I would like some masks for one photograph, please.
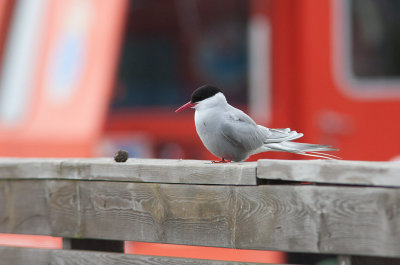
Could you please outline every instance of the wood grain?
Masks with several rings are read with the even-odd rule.
[[[111,187],[105,182],[99,183],[81,183],[81,212],[82,219],[81,230],[82,234],[90,234],[105,237],[112,236],[119,240],[123,233],[125,238],[129,238],[133,241],[143,241],[176,243],[181,244],[192,244],[196,242],[201,245],[210,246],[232,247],[233,239],[234,223],[232,211],[235,201],[234,193],[230,187],[217,186],[155,184],[117,183]],[[107,230],[99,230],[98,227],[107,227]]]
[[[66,181],[42,180],[38,181],[30,180],[7,181],[13,198],[19,198],[19,204],[15,204],[15,200],[9,200],[6,193],[0,187],[0,198],[5,198],[6,209],[0,213],[0,232],[11,233],[44,234],[74,238],[92,238],[186,244],[195,244],[207,246],[233,247],[234,233],[234,222],[235,194],[230,186],[184,185],[145,183]]]
[[[377,256],[400,257],[400,190],[391,188],[346,187],[299,185],[228,186],[113,182],[106,181],[28,180],[8,181],[0,181],[0,198],[4,200],[5,205],[0,213],[0,232],[9,233],[41,234],[75,238],[91,238],[138,241],[250,249],[274,250],[298,252],[364,255]]]
[[[257,178],[262,179],[306,182],[325,183],[351,185],[381,186],[396,187],[400,187],[400,162],[376,162],[354,161],[332,160],[259,160],[257,163]]]
[[[227,185],[256,185],[256,162],[251,162],[220,164],[213,164],[209,161],[191,160],[151,159],[130,159],[124,163],[116,163],[110,158],[86,159],[40,159],[4,158],[0,160],[0,179],[48,179],[83,180],[107,180],[118,181],[141,182],[173,183]]]
[[[5,232],[19,231],[16,233],[27,234],[41,234],[46,235],[51,233],[50,225],[51,219],[49,215],[49,211],[47,197],[43,186],[43,182],[38,181],[20,182],[0,181],[0,207],[2,208],[0,212],[0,231]]]
[[[338,265],[396,265],[400,264],[400,259],[394,258],[371,257],[364,256],[339,256],[338,259]]]
[[[199,265],[203,264],[222,265],[249,265],[262,264],[260,263],[252,263],[240,262],[224,261],[197,259],[167,257],[123,254],[118,254],[102,252],[88,251],[63,250],[36,249],[9,247],[0,247],[0,265],[8,265],[12,264],[19,265],[27,264],[32,265],[41,265],[45,264],[60,265],[126,265],[134,264],[141,265],[162,265],[166,264],[171,265]]]
[[[309,186],[305,185],[291,186],[259,186],[252,189],[245,187],[238,187],[238,216],[236,222],[236,248],[247,248],[279,250],[301,252],[341,254],[351,254],[400,257],[400,191],[396,189],[382,188],[348,187],[335,187]]]
[[[400,187],[400,162],[377,162],[310,160],[261,160],[257,162],[250,162],[223,164],[213,164],[209,161],[187,160],[141,159],[130,159],[125,163],[115,163],[111,158],[95,159],[24,159],[16,158],[11,159],[1,158],[0,163],[0,179],[53,179],[76,180],[105,180],[135,182],[167,183],[221,185],[256,185],[257,179],[293,181],[353,185],[379,186]]]

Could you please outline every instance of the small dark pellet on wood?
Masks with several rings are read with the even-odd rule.
[[[126,162],[129,157],[129,155],[127,151],[123,150],[118,150],[114,155],[114,160],[117,162]]]

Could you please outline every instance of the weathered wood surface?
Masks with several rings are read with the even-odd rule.
[[[130,264],[140,265],[144,264],[149,265],[199,265],[203,264],[218,265],[249,265],[262,264],[260,263],[232,262],[224,261],[199,259],[179,258],[156,256],[135,255],[125,254],[118,254],[103,252],[87,251],[65,250],[35,249],[30,248],[2,247],[0,245],[0,265],[9,265],[13,264],[18,265],[26,264],[33,265],[41,265],[45,264],[60,265],[119,265]]]
[[[351,185],[382,186],[400,187],[400,162],[378,162],[311,160],[260,160],[256,162],[250,162],[223,164],[213,164],[209,161],[189,160],[143,159],[130,159],[125,163],[116,163],[110,158],[88,159],[29,159],[1,158],[0,163],[0,179],[60,179],[83,180],[107,180],[133,182],[174,183],[220,185],[256,185],[257,179],[293,181],[306,181],[318,183],[325,183]]]
[[[400,162],[376,162],[354,161],[330,160],[259,160],[257,163],[257,177],[261,179],[308,182],[356,185],[400,187]]]
[[[249,162],[225,164],[212,164],[211,161],[189,160],[153,159],[130,159],[124,163],[116,163],[112,158],[82,159],[32,159],[2,158],[0,161],[0,179],[63,179],[86,180],[105,180],[139,182],[175,183],[196,184],[211,184],[216,185],[220,184],[233,185],[256,185],[256,162]]]
[[[400,263],[400,259],[398,258],[389,258],[377,257],[357,256],[339,256],[338,259],[338,265],[399,265]]]
[[[200,185],[110,182],[100,181],[42,180],[5,180],[0,183],[0,232],[9,233],[44,234],[76,238],[93,238],[168,243],[248,249],[258,249],[297,252],[355,254],[360,255],[400,257],[400,190],[391,188],[343,187],[303,185],[277,185],[243,186]]]

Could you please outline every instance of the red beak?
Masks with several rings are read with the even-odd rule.
[[[176,110],[175,111],[176,113],[184,110],[190,108],[194,107],[197,103],[191,103],[189,100],[189,102],[183,105],[179,108]]]

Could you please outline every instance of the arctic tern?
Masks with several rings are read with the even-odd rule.
[[[282,129],[271,129],[257,124],[246,114],[242,111],[230,105],[227,101],[222,91],[217,87],[210,85],[205,85],[198,88],[192,93],[190,101],[179,108],[174,112],[178,112],[190,108],[195,108],[195,122],[196,130],[205,147],[213,154],[222,159],[217,163],[224,163],[233,161],[237,162],[245,160],[250,156],[258,153],[270,151],[280,151],[328,159],[333,159],[338,157],[320,151],[334,151],[339,150],[326,145],[312,144],[295,142],[291,142],[303,136],[304,135],[288,128]]]

